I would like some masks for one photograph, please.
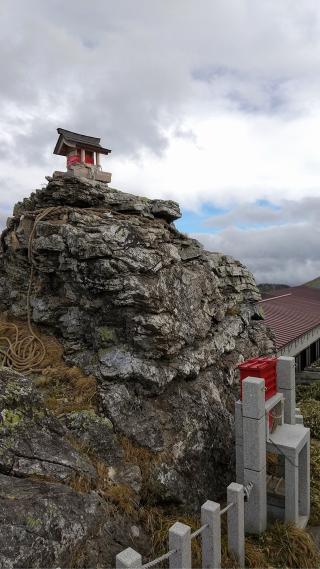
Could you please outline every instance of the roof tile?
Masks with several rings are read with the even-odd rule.
[[[274,332],[276,337],[276,348],[279,349],[296,339],[320,324],[320,289],[310,288],[306,286],[300,286],[279,290],[278,294],[274,293],[267,295],[260,303],[263,310],[266,322]]]

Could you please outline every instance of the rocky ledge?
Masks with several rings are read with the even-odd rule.
[[[47,187],[34,193],[16,206],[1,239],[2,251],[0,262],[0,309],[19,319],[25,319],[30,270],[28,243],[32,235],[31,257],[34,270],[30,305],[32,321],[45,331],[58,337],[64,346],[66,361],[96,376],[99,418],[109,423],[114,435],[106,434],[106,424],[81,422],[77,416],[62,417],[63,428],[85,438],[103,442],[104,461],[109,465],[121,459],[120,436],[151,453],[149,484],[154,504],[180,504],[186,509],[197,508],[204,499],[219,499],[234,476],[233,407],[239,390],[237,364],[249,357],[273,352],[274,344],[257,306],[260,295],[252,275],[242,264],[229,256],[205,251],[198,242],[177,231],[172,222],[181,216],[177,203],[132,196],[91,181],[71,179],[49,180]],[[45,443],[40,466],[33,463],[26,451],[26,444],[39,459],[39,449],[33,435],[27,442],[22,435],[12,441],[15,451],[7,448],[0,461],[3,488],[10,488],[10,477],[26,475],[35,469],[43,475],[52,476],[51,458],[60,465],[54,467],[54,483],[69,484],[69,473],[80,468],[88,478],[94,479],[95,473],[83,457],[77,458],[59,427],[46,417],[41,417]],[[139,496],[139,476],[131,473],[131,483]],[[98,503],[94,501],[79,507],[97,509]],[[22,494],[28,491],[27,482],[19,481]]]

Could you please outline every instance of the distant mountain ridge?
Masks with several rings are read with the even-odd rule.
[[[304,286],[306,286],[314,288],[320,288],[320,276],[312,280],[305,283],[304,282]]]

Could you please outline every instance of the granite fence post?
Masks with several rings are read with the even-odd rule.
[[[119,553],[116,557],[116,569],[134,569],[142,567],[142,558],[140,554],[130,547]]]
[[[228,534],[228,551],[233,554],[241,567],[244,567],[245,561],[245,544],[244,521],[244,489],[242,484],[232,483],[227,487],[227,499],[228,505],[233,503],[233,506],[229,509],[227,514]]]
[[[220,508],[220,504],[208,500],[201,508],[201,525],[208,525],[201,534],[202,542],[202,569],[221,569],[221,527]]]
[[[250,498],[245,505],[245,530],[249,533],[259,534],[265,531],[267,523],[266,477],[266,429],[265,406],[265,383],[263,378],[248,377],[242,381],[243,395],[242,405],[243,425],[243,445],[244,467],[244,484],[253,483],[253,486]]]
[[[191,528],[185,524],[177,522],[169,529],[169,550],[175,550],[175,553],[170,556],[169,561],[169,569],[191,569]]]
[[[280,356],[277,360],[277,390],[284,395],[284,422],[292,425],[296,423],[296,404],[295,371],[295,357]]]

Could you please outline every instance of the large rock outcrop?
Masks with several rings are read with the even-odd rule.
[[[28,258],[28,244],[32,233],[31,257],[34,270],[30,307],[32,321],[58,337],[64,343],[66,360],[98,378],[100,414],[110,420],[116,433],[124,435],[138,445],[150,450],[156,458],[150,478],[155,501],[183,503],[194,508],[203,500],[220,496],[233,476],[233,403],[238,391],[237,363],[248,357],[272,352],[273,345],[256,306],[260,296],[252,275],[241,263],[228,256],[204,251],[200,244],[177,231],[172,222],[181,216],[177,204],[132,196],[85,179],[56,179],[17,205],[2,236],[0,291],[0,308],[19,318],[26,318],[30,265]]]

